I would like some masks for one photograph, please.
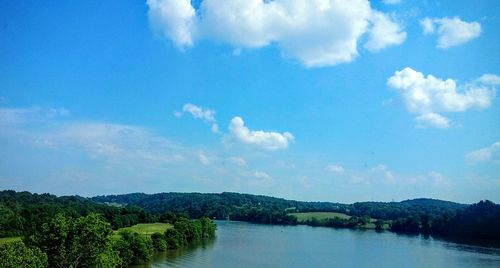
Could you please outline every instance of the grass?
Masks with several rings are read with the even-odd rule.
[[[336,217],[343,219],[348,219],[352,217],[350,216],[342,213],[332,212],[305,212],[301,213],[292,213],[288,214],[291,215],[296,216],[299,223],[302,223],[308,220],[312,220],[312,218],[315,218],[319,220],[332,219]],[[371,218],[369,223],[367,223],[359,227],[359,228],[366,229],[375,229],[376,225],[375,226],[376,219]],[[381,228],[386,230],[389,229],[389,224],[387,221]]]
[[[310,219],[315,218],[319,220],[330,219],[337,217],[343,219],[349,219],[351,216],[342,213],[332,212],[305,212],[301,213],[290,213],[290,215],[296,216],[299,222],[303,222],[307,220],[312,220]]]
[[[11,243],[11,242],[20,241],[21,239],[21,237],[8,237],[4,238],[0,238],[0,244]]]
[[[172,228],[172,225],[165,223],[149,223],[145,224],[139,224],[129,227],[121,228],[117,230],[115,230],[113,235],[111,236],[117,238],[118,237],[121,230],[126,230],[143,235],[151,235],[154,233],[164,233],[167,229]]]

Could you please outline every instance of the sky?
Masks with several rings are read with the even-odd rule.
[[[299,200],[344,202],[401,200],[424,197],[471,203],[485,199],[500,202],[500,55],[500,2],[496,1],[324,0],[263,0],[29,1],[1,1],[0,6],[0,188],[41,193],[88,196],[137,192],[238,192],[268,195]]]

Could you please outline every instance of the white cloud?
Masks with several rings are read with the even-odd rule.
[[[467,153],[465,157],[468,161],[475,162],[486,162],[491,161],[496,162],[500,162],[500,141],[492,144],[490,147],[484,148],[474,151]]]
[[[216,114],[215,110],[210,109],[201,107],[190,103],[188,103],[183,106],[182,112],[176,111],[174,111],[174,115],[177,117],[181,117],[184,113],[188,113],[192,115],[192,117],[196,119],[200,119],[206,122],[211,124],[211,128],[212,132],[217,133],[219,133],[219,130],[218,125],[215,118],[215,114]]]
[[[496,94],[496,88],[494,87],[495,75],[487,75],[475,80],[470,83],[462,85],[458,85],[454,80],[450,79],[445,80],[429,75],[426,76],[422,73],[407,67],[400,71],[396,71],[394,75],[388,79],[388,85],[401,94],[407,108],[410,113],[420,114],[417,118],[417,122],[424,123],[430,123],[429,126],[444,127],[449,127],[449,120],[437,113],[439,112],[463,112],[469,109],[474,108],[482,109],[490,106]]]
[[[462,21],[459,17],[450,18],[444,17],[446,18],[425,18],[419,22],[423,29],[424,34],[438,34],[437,48],[445,49],[454,46],[460,45],[478,37],[481,33],[481,25],[477,22],[468,22]]]
[[[387,166],[380,164],[370,170],[373,172],[379,172],[383,174],[385,178],[385,179],[390,181],[394,180],[394,176],[392,172]]]
[[[492,86],[500,85],[500,76],[499,76],[492,74],[485,74],[476,80],[479,80],[477,81],[486,85],[494,85]]]
[[[275,132],[255,131],[249,130],[244,124],[244,120],[240,117],[234,117],[231,121],[229,126],[230,134],[239,142],[246,144],[254,145],[267,150],[273,150],[284,149],[288,148],[289,143],[294,140],[294,136],[290,132],[279,133]]]
[[[231,157],[227,160],[230,162],[238,166],[246,166],[247,163],[245,159],[240,157]]]
[[[425,18],[421,20],[420,23],[424,34],[430,34],[434,33],[435,29],[435,26],[433,20],[429,18]]]
[[[55,144],[69,148],[82,149],[86,151],[93,157],[103,157],[110,161],[124,163],[131,163],[138,164],[147,162],[153,164],[175,163],[184,160],[184,149],[168,140],[149,131],[140,127],[125,125],[90,122],[74,122],[57,126],[48,133],[40,135]]]
[[[403,31],[401,26],[389,18],[386,14],[379,12],[372,12],[372,17],[371,21],[373,25],[369,33],[369,38],[365,46],[368,50],[375,51],[382,49],[390,45],[398,45],[403,43],[406,38],[407,34]]]
[[[345,169],[342,166],[338,165],[330,165],[326,167],[327,170],[334,173],[340,173],[344,172]]]
[[[399,25],[387,16],[371,8],[369,1],[365,0],[237,0],[230,1],[222,0],[202,0],[199,10],[195,11],[189,0],[148,0],[149,16],[152,25],[156,32],[173,41],[177,46],[182,48],[190,46],[198,39],[209,39],[231,44],[237,49],[245,48],[252,49],[264,47],[273,44],[277,45],[282,52],[284,56],[300,60],[303,64],[310,67],[327,66],[352,61],[358,54],[357,46],[364,34],[369,34],[369,40],[366,46],[369,50],[378,50],[391,45],[401,44],[406,36]]]
[[[114,163],[143,164],[154,164],[175,163],[183,160],[184,149],[168,140],[157,135],[146,129],[134,126],[93,122],[60,121],[60,118],[69,116],[69,111],[63,108],[48,109],[34,108],[0,108],[0,124],[3,130],[0,136],[5,139],[30,145],[39,148],[84,151],[92,158],[102,158]]]
[[[52,118],[61,117],[66,117],[70,115],[70,113],[67,109],[63,108],[48,108],[33,107],[29,108],[0,108],[0,123],[19,123],[37,121],[41,121]]]
[[[190,2],[190,0],[147,0],[147,4],[149,7],[148,14],[151,25],[156,33],[170,39],[181,49],[193,45],[193,32],[195,29],[195,21],[196,17],[195,11]]]
[[[438,114],[434,113],[425,113],[415,118],[417,122],[417,126],[420,127],[424,128],[428,127],[443,128],[449,128],[450,124],[449,119]]]

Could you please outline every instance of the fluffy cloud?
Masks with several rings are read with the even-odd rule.
[[[394,75],[388,79],[388,85],[392,88],[396,90],[401,94],[407,108],[412,113],[420,115],[416,118],[417,122],[431,126],[444,128],[449,127],[449,120],[437,113],[440,112],[463,112],[469,109],[474,108],[482,109],[490,106],[495,96],[496,92],[495,84],[498,77],[494,75],[489,75],[483,76],[467,84],[458,86],[454,80],[450,79],[443,80],[432,75],[423,76],[425,75],[408,67],[400,71],[396,71]]]
[[[425,18],[420,21],[424,34],[437,34],[438,36],[437,47],[443,49],[462,44],[476,38],[480,35],[481,31],[481,25],[477,22],[467,22],[463,21],[458,17],[452,18],[448,18]]]
[[[147,3],[149,7],[148,16],[153,29],[159,34],[170,39],[181,49],[193,45],[193,33],[195,25],[195,11],[190,2],[190,0],[148,0]]]
[[[200,119],[206,122],[211,124],[211,128],[212,132],[216,133],[220,132],[215,118],[215,111],[211,109],[205,108],[189,103],[188,103],[183,106],[182,112],[175,111],[174,114],[177,117],[181,117],[184,113],[188,113],[192,115],[192,117],[196,119]]]
[[[368,0],[276,0],[272,1],[260,0],[202,0],[199,10],[195,11],[189,0],[148,0],[149,12],[149,17],[154,30],[159,34],[171,40],[180,48],[190,47],[196,39],[210,39],[229,44],[239,49],[244,48],[259,48],[273,44],[277,45],[285,56],[300,60],[306,66],[313,67],[333,65],[352,61],[358,54],[357,46],[363,36],[368,34],[368,42],[364,45],[368,49],[374,51],[392,45],[401,44],[407,35],[395,21],[386,15],[371,8]]]
[[[291,133],[287,132],[281,133],[274,132],[256,131],[249,130],[245,125],[243,119],[240,117],[234,117],[231,121],[229,127],[230,133],[232,137],[239,142],[256,146],[262,148],[266,150],[275,150],[284,149],[288,148],[289,143],[293,141],[294,137]]]
[[[374,11],[372,14],[372,20],[373,26],[369,34],[369,38],[365,46],[368,50],[375,51],[382,49],[390,45],[395,45],[402,44],[406,38],[407,34],[402,30],[401,26],[394,22],[393,20],[383,13]]]
[[[415,119],[417,122],[417,126],[420,127],[424,128],[428,127],[443,128],[449,128],[450,124],[449,119],[440,115],[436,113],[426,113],[416,117]]]
[[[491,161],[496,162],[500,162],[500,142],[495,142],[489,147],[470,152],[466,154],[466,158],[468,161],[475,162],[486,162]]]

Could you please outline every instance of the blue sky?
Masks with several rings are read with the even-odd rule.
[[[0,188],[87,196],[134,192],[214,192],[231,191],[270,195],[294,199],[350,202],[366,200],[386,201],[422,197],[439,198],[462,202],[475,202],[484,198],[500,202],[500,105],[497,91],[500,86],[500,10],[498,1],[353,1],[257,0],[225,2],[221,0],[152,0],[146,1],[4,1],[0,4],[0,182]]]

